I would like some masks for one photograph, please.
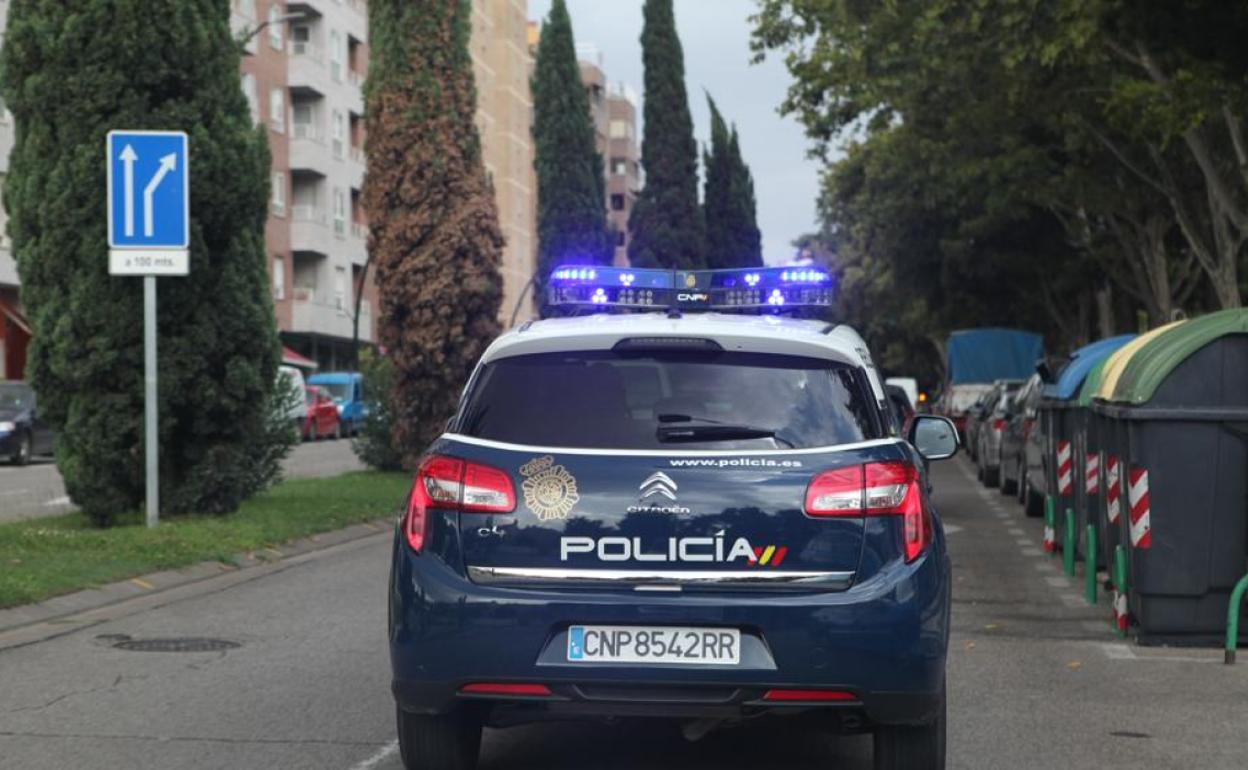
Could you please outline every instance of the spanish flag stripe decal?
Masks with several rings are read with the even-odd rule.
[[[760,565],[766,565],[772,557],[775,551],[775,545],[770,545],[765,548],[763,555],[759,560]]]

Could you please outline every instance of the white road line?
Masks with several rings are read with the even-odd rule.
[[[350,770],[372,770],[390,758],[398,754],[399,746],[397,740],[388,744],[380,749],[371,756],[351,767]]]
[[[54,498],[43,503],[44,506],[47,507],[67,505],[71,503],[70,497],[66,496],[62,496],[60,497]]]
[[[1094,632],[1105,632],[1111,629],[1108,622],[1100,621],[1084,621],[1081,624],[1084,629]]]
[[[1043,551],[1038,548],[1030,547],[1032,548],[1025,548],[1021,551],[1024,556],[1031,557],[1039,557],[1043,555]]]
[[[1051,587],[1058,588],[1069,588],[1071,584],[1069,579],[1064,576],[1049,576],[1044,579]]]
[[[1051,563],[1045,562],[1041,562],[1034,565],[1038,571],[1047,572],[1055,571],[1056,568]]]
[[[1136,659],[1134,652],[1128,645],[1119,643],[1102,643],[1100,648],[1108,658],[1116,660],[1132,660]]]
[[[1008,512],[995,512],[996,517],[1000,519],[1005,520],[1010,518]]]
[[[1070,594],[1061,594],[1060,597],[1061,601],[1068,607],[1072,608],[1077,607],[1082,607],[1087,605],[1086,601],[1083,597]]]
[[[944,530],[946,535],[955,534],[962,531],[963,527],[956,525],[952,524],[944,525]]]
[[[1021,545],[1019,546],[1029,547],[1033,545],[1033,543],[1030,538],[1023,536],[1025,537],[1019,537],[1015,539],[1016,544]]]
[[[1021,536],[1025,535],[1024,529],[1017,527],[1012,527],[1007,530],[1011,535],[1017,536]]]

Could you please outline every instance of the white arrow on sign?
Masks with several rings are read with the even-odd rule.
[[[171,171],[176,170],[177,160],[177,154],[170,154],[161,158],[159,168],[147,185],[144,192],[144,236],[151,238],[154,234],[153,197],[155,192],[167,174]]]
[[[134,234],[134,195],[133,168],[137,155],[130,144],[127,144],[119,156],[124,166],[123,178],[125,195],[124,200],[124,235],[131,238]]]

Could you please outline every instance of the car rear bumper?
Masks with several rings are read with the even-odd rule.
[[[19,448],[22,433],[17,431],[9,432],[0,433],[0,459],[6,459],[16,454]]]
[[[394,697],[405,711],[440,714],[470,703],[500,714],[523,712],[522,720],[576,716],[652,716],[729,719],[766,711],[829,710],[863,723],[920,723],[935,715],[943,688],[949,612],[948,566],[943,550],[935,548],[914,564],[885,566],[867,581],[841,592],[684,594],[499,588],[474,584],[435,555],[415,555],[397,538],[390,591],[390,643]],[[568,663],[566,659],[566,631],[571,624],[722,627],[739,629],[763,654],[743,655],[740,667]],[[465,695],[460,689],[475,683],[534,683],[550,688],[550,697],[508,697]],[[830,689],[853,697],[832,702],[784,704],[762,700],[769,689]]]

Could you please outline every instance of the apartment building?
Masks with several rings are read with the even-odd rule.
[[[638,194],[645,181],[640,161],[641,156],[637,133],[638,97],[633,89],[623,84],[614,84],[608,88],[606,103],[608,118],[608,134],[606,151],[608,220],[616,236],[614,265],[628,266],[627,246],[630,236],[629,219]]]
[[[537,310],[529,286],[536,265],[536,189],[533,165],[532,106],[529,83],[532,70],[527,15],[527,0],[472,0],[471,52],[478,98],[477,124],[481,136],[484,165],[493,182],[502,232],[506,240],[501,267],[504,289],[500,318],[505,326],[532,318]]]
[[[30,337],[30,328],[22,313],[19,291],[19,281],[7,231],[7,214],[0,205],[0,379],[21,379],[25,372],[26,352]],[[0,100],[0,187],[8,171],[8,158],[14,142],[14,130],[13,119],[6,106]],[[8,15],[9,0],[0,0],[0,39],[2,39]]]

